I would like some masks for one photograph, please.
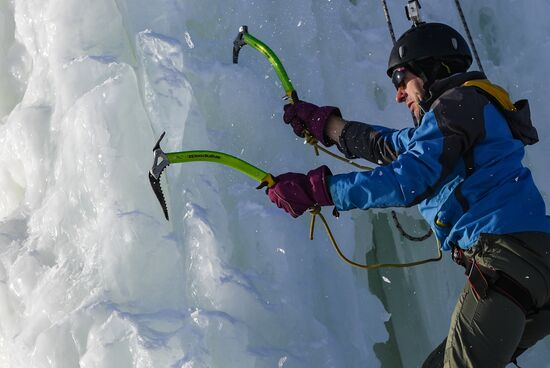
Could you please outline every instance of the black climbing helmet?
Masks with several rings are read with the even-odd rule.
[[[468,69],[472,62],[472,54],[465,40],[456,30],[449,26],[441,23],[421,23],[407,30],[396,42],[391,51],[388,63],[387,75],[391,77],[396,68],[403,66],[424,80],[425,88],[429,87],[434,81],[451,75],[455,73],[464,72]]]

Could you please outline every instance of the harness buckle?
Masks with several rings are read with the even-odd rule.
[[[529,291],[519,284],[513,279],[504,273],[480,266],[476,261],[474,257],[466,257],[463,250],[457,246],[453,246],[452,253],[452,258],[454,262],[464,267],[468,282],[477,301],[486,297],[489,289],[490,288],[506,297],[518,306],[527,316],[537,312],[537,309]]]
[[[484,274],[479,267],[475,259],[472,259],[470,264],[465,273],[467,277],[472,290],[477,301],[486,297],[489,287],[489,283],[486,278]]]

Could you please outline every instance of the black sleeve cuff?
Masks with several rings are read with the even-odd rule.
[[[355,155],[350,151],[350,150],[347,145],[347,143],[346,138],[348,134],[348,130],[353,123],[351,122],[346,122],[346,123],[343,129],[339,138],[339,142],[337,144],[337,148],[344,154],[346,158],[351,159],[355,159],[359,157]]]
[[[339,138],[338,147],[341,152],[349,159],[362,158],[378,165],[385,165],[390,163],[397,158],[398,154],[392,144],[388,141],[377,131],[368,124],[352,121],[346,124]]]

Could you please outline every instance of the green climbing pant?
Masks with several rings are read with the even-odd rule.
[[[446,339],[428,358],[422,367],[467,368],[493,368],[504,367],[520,354],[550,333],[550,234],[529,232],[504,235],[482,235],[476,245],[469,250],[464,252],[465,256],[475,260],[480,266],[500,271],[513,279],[529,292],[533,301],[535,310],[526,314],[511,298],[489,287],[486,295],[478,300],[468,282],[461,293],[452,316],[449,333]]]

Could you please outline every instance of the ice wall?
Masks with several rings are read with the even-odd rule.
[[[454,300],[464,281],[460,270],[448,261],[409,270],[357,271],[337,258],[319,225],[314,243],[307,239],[308,216],[294,220],[273,206],[251,180],[224,167],[211,164],[175,165],[167,169],[164,185],[172,221],[166,223],[146,178],[152,162],[151,148],[162,131],[168,132],[163,144],[165,151],[208,149],[236,155],[271,172],[304,171],[326,163],[337,173],[351,169],[326,157],[317,158],[281,123],[282,89],[269,63],[251,47],[242,50],[238,66],[231,63],[232,42],[240,25],[247,24],[251,33],[267,43],[280,56],[302,99],[339,106],[347,118],[402,127],[411,123],[406,108],[394,106],[392,87],[384,73],[390,42],[380,3],[362,0],[349,1],[127,0],[1,0],[0,5],[0,265],[0,367],[28,367],[416,367],[445,334]],[[550,41],[550,30],[543,15],[550,9],[548,1],[538,0],[519,6],[515,1],[462,2],[488,75],[511,91],[513,98],[529,97],[542,142],[528,150],[527,160],[546,196],[550,191],[550,178],[543,157],[548,155],[550,129],[545,119],[550,109],[544,101],[546,46]],[[414,246],[400,237],[385,211],[354,212],[329,220],[344,251],[358,261],[408,261],[434,255],[433,239]],[[424,18],[461,27],[455,12],[436,1],[422,1]],[[526,366],[547,367],[550,348],[548,338],[522,359]],[[414,211],[400,211],[403,226],[418,235],[426,230]],[[390,9],[397,34],[408,28],[400,2],[392,2]]]

